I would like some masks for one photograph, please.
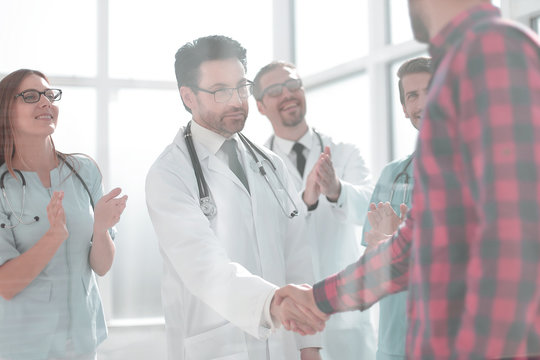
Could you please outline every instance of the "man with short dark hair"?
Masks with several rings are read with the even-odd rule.
[[[289,286],[275,296],[291,295],[314,311],[328,313],[366,308],[386,295],[409,288],[407,357],[411,359],[501,359],[540,356],[540,150],[540,43],[536,34],[510,21],[501,19],[499,10],[486,0],[409,0],[409,11],[415,39],[429,44],[434,70],[416,149],[414,171],[415,186],[411,210],[397,232],[351,266],[317,284],[313,288]]]
[[[413,176],[413,153],[403,158],[398,159],[385,166],[378,180],[370,200],[370,212],[364,224],[363,231],[363,244],[368,247],[368,252],[376,246],[377,242],[369,243],[367,234],[372,228],[379,232],[386,234],[392,234],[397,228],[411,204],[414,183]],[[407,324],[407,315],[406,308],[408,292],[404,291],[384,298],[379,302],[379,323],[378,342],[376,360],[404,360],[406,356],[405,347]],[[404,115],[408,118],[414,128],[419,129],[422,115],[426,104],[428,87],[431,76],[431,58],[418,57],[405,61],[397,71],[399,95]],[[374,218],[373,211],[381,203],[385,203],[393,209],[388,220],[382,216]],[[395,214],[401,212],[401,217]]]
[[[172,144],[167,147],[149,170],[146,183],[147,207],[157,235],[164,264],[162,284],[162,298],[167,331],[169,359],[208,359],[225,358],[267,360],[295,359],[318,360],[320,343],[317,337],[296,335],[278,328],[280,323],[294,318],[294,303],[276,305],[272,298],[277,287],[291,281],[304,282],[313,279],[310,257],[305,231],[304,210],[298,206],[300,201],[279,157],[253,144],[241,133],[248,114],[248,98],[251,93],[251,83],[246,77],[246,50],[236,41],[224,36],[208,36],[186,44],[176,54],[175,70],[182,102],[192,117],[187,126],[180,129]],[[322,329],[324,324],[318,320],[306,321],[296,318],[299,322],[298,330],[304,334]],[[259,169],[258,162],[263,162],[263,169]]]

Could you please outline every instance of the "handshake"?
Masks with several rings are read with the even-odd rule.
[[[324,330],[325,324],[329,317],[329,315],[322,312],[315,303],[312,287],[306,284],[298,285],[289,284],[277,290],[272,300],[270,308],[272,319],[275,322],[279,321],[287,330],[294,331],[302,335],[311,335]]]

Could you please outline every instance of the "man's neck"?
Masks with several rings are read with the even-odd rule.
[[[288,127],[274,128],[275,134],[279,137],[288,140],[293,141],[297,141],[305,135],[309,129],[305,120],[299,124],[293,127]]]
[[[448,1],[444,0],[440,0],[435,2],[428,2],[426,9],[428,13],[429,21],[427,25],[429,33],[430,39],[437,35],[443,28],[459,14],[483,3],[489,3],[489,0],[475,0],[473,1],[457,0]]]

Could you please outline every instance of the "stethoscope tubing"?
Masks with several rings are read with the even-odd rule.
[[[19,215],[13,210],[13,206],[6,193],[4,179],[7,174],[10,174],[9,170],[5,170],[0,177],[0,190],[10,210],[13,214],[18,222],[16,225],[9,226],[4,223],[0,224],[0,228],[12,229],[21,224],[25,225],[29,225],[35,222],[39,221],[39,216],[34,216],[33,221],[27,222],[29,223],[23,221],[22,217],[24,213],[25,205],[26,191],[26,187],[27,183],[25,178],[21,171],[17,169],[12,169],[19,177],[21,181],[22,185],[21,210]],[[58,158],[67,166],[78,179],[80,181],[88,195],[90,203],[94,210],[94,202],[92,198],[91,193],[88,187],[85,182],[79,174],[74,168],[64,157],[57,153]]]
[[[216,215],[217,210],[210,197],[209,188],[201,168],[200,162],[198,159],[192,137],[191,126],[191,120],[186,127],[184,134],[184,137],[193,168],[197,183],[199,194],[199,204],[204,214],[210,218]],[[264,166],[257,156],[255,152],[259,153],[271,166],[274,173],[277,169],[276,166],[268,156],[248,139],[244,135],[239,132],[238,135],[240,139],[248,150],[256,165],[260,173],[266,181],[283,212],[287,217],[291,218],[298,215],[298,210],[288,191],[286,191],[287,196],[295,208],[294,210],[288,213],[279,200],[278,194],[275,191],[268,177]],[[276,177],[281,187],[285,189],[285,188],[279,176]]]
[[[406,202],[407,193],[409,185],[409,181],[410,177],[407,171],[414,157],[415,156],[411,156],[411,157],[407,162],[401,172],[396,175],[392,184],[392,187],[389,200],[391,204],[392,203],[397,183],[401,177],[405,177],[405,181],[403,182],[405,186],[402,203]]]

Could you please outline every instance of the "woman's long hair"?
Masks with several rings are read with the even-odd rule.
[[[40,71],[28,69],[19,69],[9,74],[0,81],[0,166],[5,163],[7,168],[11,174],[15,177],[13,170],[13,157],[15,154],[16,148],[12,115],[12,110],[20,84],[30,75],[36,75],[49,82],[48,78]],[[56,151],[51,137],[50,139],[53,149],[57,155],[61,155],[64,159],[67,156]]]
[[[16,178],[13,169],[13,159],[16,149],[12,116],[12,108],[20,85],[27,76],[36,75],[42,78],[49,83],[48,78],[40,71],[28,69],[19,69],[9,74],[0,81],[0,166],[5,163],[8,170],[12,176]],[[84,156],[92,160],[98,169],[97,163],[89,156],[81,153],[71,154],[63,153],[56,150],[52,137],[49,137],[54,152],[56,156],[57,162],[59,159],[62,163],[69,161],[73,169],[72,171],[78,172],[80,165],[74,155],[79,155]]]

